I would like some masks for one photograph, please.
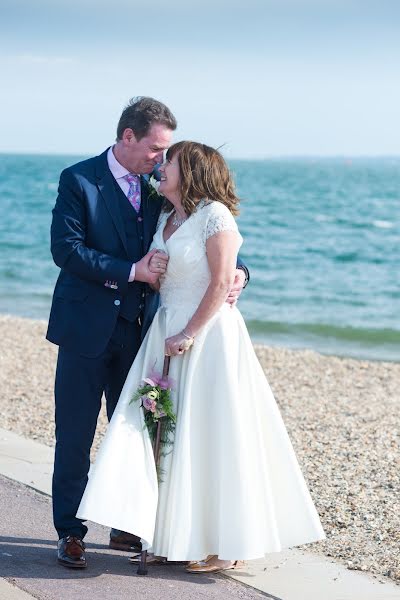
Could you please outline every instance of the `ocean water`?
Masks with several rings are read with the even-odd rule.
[[[311,348],[324,353],[378,360],[400,360],[400,295],[399,278],[400,256],[400,158],[358,159],[316,159],[274,159],[262,161],[231,161],[230,166],[235,176],[241,201],[239,224],[244,240],[241,254],[251,271],[251,282],[242,295],[240,306],[254,341],[295,348]],[[49,230],[60,170],[84,157],[2,154],[0,158],[0,312],[41,319],[48,319],[52,292],[58,269],[52,262],[49,246]]]

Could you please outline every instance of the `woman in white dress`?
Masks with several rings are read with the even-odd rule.
[[[170,148],[163,166],[159,192],[168,199],[166,211],[162,212],[152,246],[169,254],[168,270],[160,280],[160,306],[131,369],[91,473],[77,516],[138,535],[144,548],[171,561],[191,561],[186,569],[191,572],[211,572],[234,567],[237,560],[255,559],[282,549],[323,539],[324,533],[274,398],[257,358],[240,311],[225,302],[233,281],[238,250],[242,242],[234,217],[238,201],[226,163],[216,150],[195,142],[180,142]],[[143,410],[138,402],[131,402],[135,391],[154,368],[161,372],[165,353],[171,355],[170,376],[176,383],[172,396],[177,420],[173,444],[161,458],[162,481],[158,483],[149,433],[144,426]]]

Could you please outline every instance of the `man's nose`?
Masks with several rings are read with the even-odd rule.
[[[153,171],[153,175],[157,181],[160,181],[161,177],[161,173],[163,172],[163,165],[157,163],[154,168]]]
[[[157,164],[158,163],[163,163],[163,151],[161,151],[156,155],[155,159]]]

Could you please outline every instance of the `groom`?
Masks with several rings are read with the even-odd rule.
[[[51,226],[51,250],[54,261],[61,269],[55,288],[46,338],[59,346],[55,385],[56,442],[53,481],[53,518],[59,538],[57,558],[59,563],[67,567],[86,568],[85,548],[83,540],[88,528],[75,515],[85,488],[90,464],[90,453],[103,393],[106,399],[107,415],[111,418],[129,370],[157,308],[158,298],[148,284],[154,283],[167,267],[167,257],[155,251],[148,252],[161,207],[161,198],[152,194],[146,177],[163,159],[163,153],[169,147],[177,122],[170,110],[159,101],[146,97],[139,97],[131,100],[122,113],[118,124],[116,144],[98,156],[69,167],[61,173],[58,193]],[[139,548],[140,540],[133,535],[111,530],[110,547],[122,549]],[[229,300],[235,302],[248,276],[246,267],[240,264]]]

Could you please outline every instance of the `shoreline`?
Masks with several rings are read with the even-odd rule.
[[[303,547],[344,563],[349,568],[387,576],[400,584],[400,560],[398,549],[400,538],[400,515],[398,510],[400,483],[399,427],[400,405],[398,390],[400,385],[400,364],[324,355],[311,350],[296,350],[258,344],[254,347],[273,391],[327,536],[326,540]],[[0,426],[28,438],[53,446],[54,413],[53,386],[57,347],[45,340],[46,321],[0,314],[0,381],[2,393],[2,410]],[[99,419],[94,446],[96,450],[108,423],[103,407]]]
[[[248,330],[254,346],[264,346],[278,349],[285,349],[296,352],[311,351],[323,356],[379,363],[400,363],[400,331],[398,345],[391,341],[382,341],[378,343],[366,342],[362,345],[361,341],[351,335],[346,337],[335,338],[328,334],[324,337],[305,331],[320,326],[309,324],[298,324],[288,325],[277,329],[275,323],[271,323],[272,329],[266,329],[261,332],[254,325],[254,321],[245,319]],[[4,312],[0,310],[0,318],[22,319],[47,324],[47,318],[28,316],[18,312],[14,313]],[[356,327],[347,326],[340,330],[349,332],[358,331]],[[388,330],[388,334],[393,334],[392,330]],[[378,354],[377,348],[381,349]],[[296,337],[293,332],[297,332]],[[322,325],[323,329],[327,327]]]

